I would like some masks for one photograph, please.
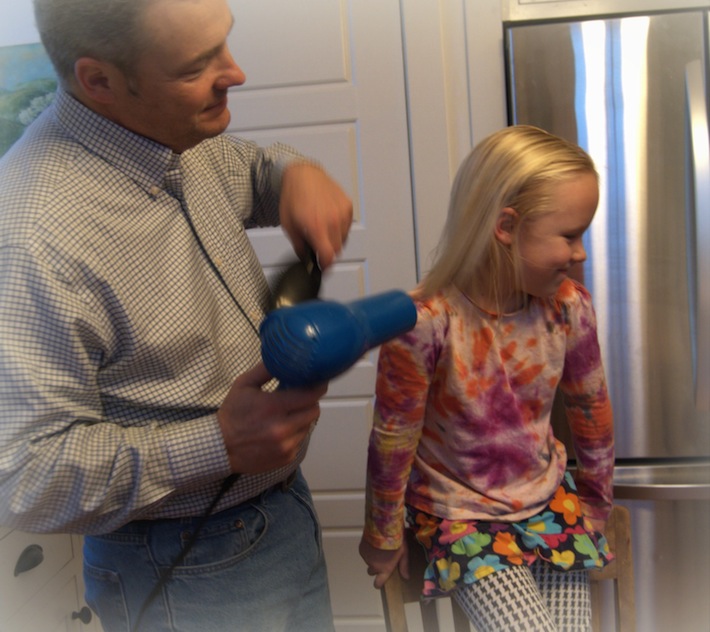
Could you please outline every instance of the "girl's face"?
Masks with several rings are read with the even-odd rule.
[[[545,298],[554,296],[572,266],[586,260],[586,253],[582,241],[582,236],[592,221],[599,199],[598,183],[594,174],[584,172],[554,186],[551,199],[552,212],[545,212],[521,226],[518,238],[518,249],[523,290],[528,294],[537,297]]]

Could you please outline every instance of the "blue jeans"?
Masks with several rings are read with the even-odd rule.
[[[219,632],[230,630],[261,632],[330,632],[334,630],[320,530],[307,484],[300,473],[291,488],[285,491],[277,486],[234,508],[223,511],[210,518],[185,560],[177,567],[159,595],[145,611],[140,626],[141,632]],[[158,580],[159,574],[175,560],[199,518],[132,522],[110,534],[86,537],[84,545],[84,573],[87,602],[99,617],[105,632],[127,632],[132,630],[141,607]]]

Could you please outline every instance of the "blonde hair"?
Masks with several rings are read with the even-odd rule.
[[[507,273],[519,281],[519,266],[515,249],[504,248],[493,235],[499,214],[506,207],[514,208],[518,217],[514,230],[519,231],[521,226],[539,213],[551,210],[549,204],[553,186],[572,176],[587,173],[597,175],[592,158],[575,144],[533,126],[519,125],[505,128],[492,134],[479,143],[460,166],[452,187],[446,224],[436,252],[435,264],[417,289],[418,296],[429,296],[451,285],[491,294],[499,306],[505,297],[500,296],[494,281]]]

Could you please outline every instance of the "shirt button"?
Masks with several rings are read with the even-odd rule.
[[[154,185],[150,187],[149,193],[153,198],[157,197],[161,190],[157,185]]]

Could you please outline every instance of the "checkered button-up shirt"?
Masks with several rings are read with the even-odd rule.
[[[216,413],[234,378],[260,361],[258,327],[267,304],[268,287],[245,230],[250,225],[275,225],[278,221],[278,193],[283,163],[299,156],[282,145],[265,150],[251,143],[225,136],[209,140],[180,155],[108,121],[60,91],[52,105],[0,162],[0,524],[32,531],[108,532],[133,519],[175,518],[202,514],[230,471]],[[222,500],[217,510],[240,503],[290,475],[298,464],[255,476],[243,476]],[[183,201],[168,191],[165,177],[176,169],[181,172]]]

